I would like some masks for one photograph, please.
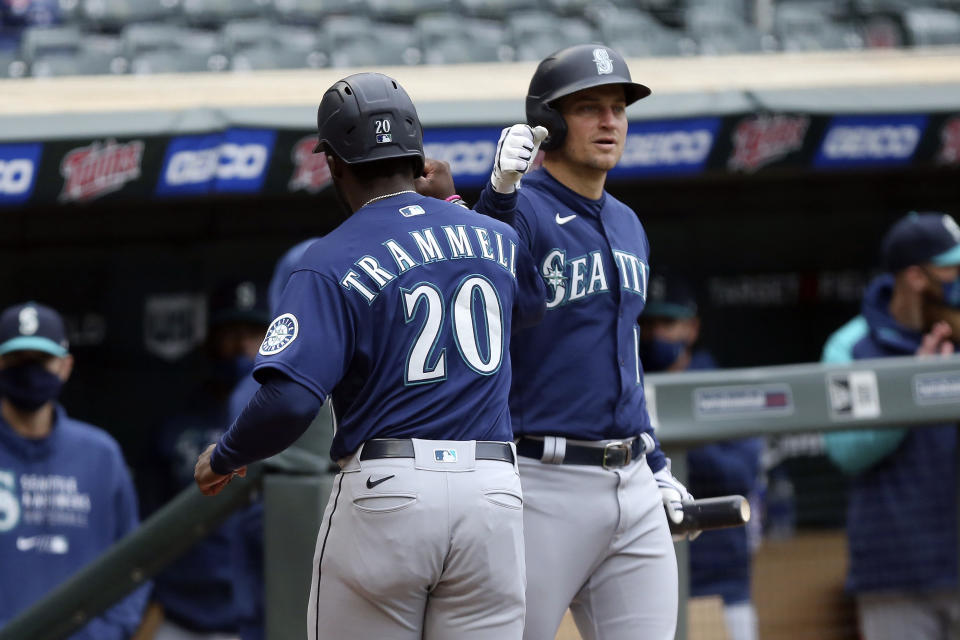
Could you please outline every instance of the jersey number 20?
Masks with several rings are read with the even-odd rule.
[[[452,307],[453,335],[462,358],[471,369],[482,375],[489,375],[499,370],[503,357],[503,321],[502,306],[496,290],[488,280],[479,276],[471,276],[464,280],[455,291]],[[409,385],[439,381],[447,378],[446,349],[441,349],[438,356],[434,357],[439,335],[446,322],[444,305],[441,292],[434,284],[422,283],[411,290],[403,290],[403,305],[406,323],[415,319],[419,305],[424,302],[426,309],[426,317],[407,358],[405,373],[405,383]],[[476,305],[480,307],[486,330],[485,349],[481,350],[480,339],[477,329]],[[475,300],[481,304],[474,305]]]

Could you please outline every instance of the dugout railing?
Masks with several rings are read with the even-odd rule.
[[[305,637],[306,605],[315,536],[333,477],[325,451],[329,443],[330,419],[323,413],[297,445],[274,459],[252,466],[245,481],[235,481],[216,498],[205,498],[192,486],[97,560],[0,630],[0,640],[53,640],[64,637],[162,569],[187,548],[262,491],[264,503],[265,570],[267,639],[276,640]],[[959,356],[866,360],[846,365],[808,364],[647,376],[645,385],[651,414],[663,446],[674,462],[674,473],[685,477],[685,450],[714,441],[748,437],[956,422],[960,419],[960,360]],[[686,548],[680,543],[677,556],[681,569],[681,605],[677,638],[686,639]]]

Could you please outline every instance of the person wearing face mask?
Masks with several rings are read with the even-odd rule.
[[[758,521],[753,520],[750,526],[703,532],[690,542],[690,596],[719,596],[723,598],[725,622],[730,640],[755,640],[758,636],[756,612],[751,600],[751,557],[759,538]],[[647,304],[641,319],[640,359],[647,373],[716,369],[717,365],[709,352],[697,346],[700,330],[700,319],[693,287],[685,278],[662,268],[651,280]],[[743,495],[756,505],[760,481],[760,459],[763,448],[762,438],[718,442],[688,451],[688,485],[692,494],[703,498],[733,494]]]
[[[247,279],[224,281],[210,293],[208,301],[208,331],[204,350],[209,362],[208,375],[188,398],[186,406],[164,421],[156,433],[145,461],[141,494],[145,514],[159,508],[193,482],[195,460],[209,442],[218,438],[230,422],[229,398],[235,387],[252,372],[254,360],[270,319],[266,296],[262,286]],[[248,621],[239,613],[247,608],[244,601],[254,594],[234,588],[237,583],[262,585],[261,580],[249,580],[247,574],[254,568],[236,562],[234,552],[249,535],[245,510],[237,513],[156,577],[153,598],[163,609],[163,620],[154,640],[227,640],[256,637],[263,621]],[[245,633],[243,628],[249,625],[251,630]]]
[[[57,400],[64,383],[69,379],[75,361],[69,352],[64,323],[56,310],[32,301],[7,308],[0,316],[0,568],[0,628],[138,526],[139,520],[134,486],[118,443],[103,430],[69,417]],[[149,587],[144,585],[71,636],[69,640],[122,640],[132,636],[140,624]]]
[[[828,457],[850,477],[847,525],[850,555],[846,589],[855,595],[861,635],[865,640],[903,639],[944,640],[960,637],[960,593],[958,589],[956,461],[957,424],[911,428],[833,432],[823,436]],[[951,216],[941,213],[911,213],[894,224],[884,236],[881,249],[885,272],[869,284],[862,303],[861,323],[851,322],[833,334],[824,348],[824,362],[846,362],[866,358],[944,355],[954,353],[957,335],[949,320],[955,313],[960,271],[960,228]]]

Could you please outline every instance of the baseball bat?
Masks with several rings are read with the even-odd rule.
[[[749,502],[745,497],[738,495],[728,495],[682,502],[684,517],[680,524],[675,524],[668,516],[668,523],[672,534],[682,534],[706,530],[727,528],[741,526],[748,522],[751,514]]]

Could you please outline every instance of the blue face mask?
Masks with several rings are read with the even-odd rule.
[[[63,382],[57,375],[48,371],[42,362],[29,362],[0,370],[0,394],[19,409],[26,411],[35,411],[47,403],[59,397],[62,388]]]
[[[684,341],[668,341],[655,338],[651,340],[641,340],[639,347],[639,353],[641,363],[645,372],[656,372],[665,371],[679,359],[687,346]]]
[[[947,283],[942,283],[942,287],[944,304],[953,308],[960,308],[960,279]]]
[[[226,386],[233,386],[252,372],[255,363],[254,359],[242,355],[216,361],[214,364],[213,376],[216,381],[222,383]]]

